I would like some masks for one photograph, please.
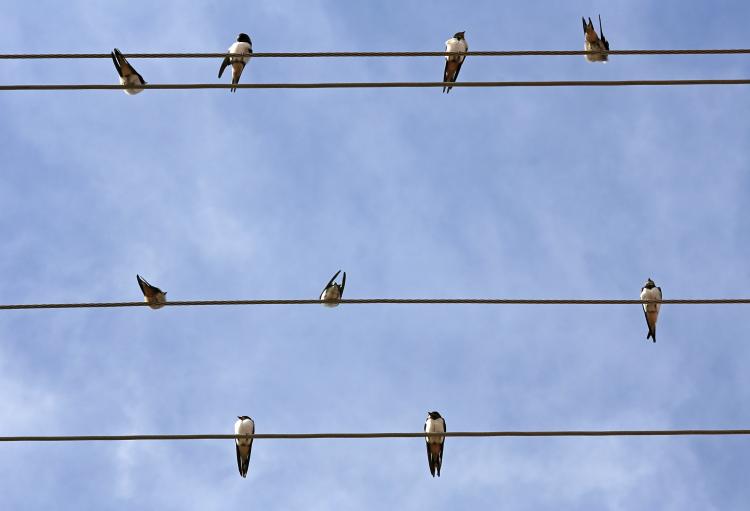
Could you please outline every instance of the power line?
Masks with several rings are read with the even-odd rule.
[[[676,86],[699,85],[750,85],[750,79],[685,79],[683,80],[641,80],[575,81],[571,80],[557,81],[494,81],[472,82],[340,82],[318,83],[271,83],[249,84],[215,84],[201,83],[179,84],[148,84],[139,86],[129,85],[98,84],[14,85],[0,85],[0,91],[42,91],[65,90],[118,90],[131,89],[180,90],[203,89],[341,89],[378,88],[440,88],[448,86],[453,87],[484,88],[535,87],[612,87],[635,86]]]
[[[415,304],[434,305],[621,305],[665,304],[682,305],[719,305],[750,304],[750,298],[669,299],[664,299],[659,301],[631,299],[538,299],[448,298],[366,298],[362,299],[342,299],[335,302],[342,304],[390,304],[411,305]],[[188,301],[168,301],[162,305],[168,306],[227,306],[250,305],[318,305],[330,303],[316,299],[257,299],[255,300],[210,300]],[[143,301],[134,302],[106,302],[27,304],[10,304],[0,305],[0,310],[52,309],[99,308],[141,307],[149,305]]]
[[[671,430],[572,430],[550,431],[502,431],[427,433],[423,432],[373,433],[311,433],[235,435],[231,434],[176,434],[154,435],[87,435],[65,436],[1,436],[0,442],[77,442],[100,441],[147,441],[170,440],[225,440],[241,438],[266,439],[367,439],[390,438],[459,437],[602,437],[625,436],[737,436],[750,435],[750,429],[673,429]]]
[[[597,51],[573,50],[501,50],[493,51],[444,52],[436,51],[377,51],[363,52],[359,51],[321,52],[260,52],[251,54],[253,58],[325,58],[348,57],[368,58],[375,57],[443,57],[455,55],[478,57],[539,56],[577,56],[602,53]],[[654,49],[652,50],[613,50],[605,52],[610,55],[727,55],[750,54],[750,49]],[[109,53],[45,53],[41,54],[0,54],[0,59],[108,59],[112,57]],[[123,54],[127,58],[162,59],[203,58],[223,58],[229,56],[246,56],[245,54],[193,52],[195,53],[133,53]]]

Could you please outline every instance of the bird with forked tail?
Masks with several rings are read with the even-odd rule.
[[[656,325],[661,305],[660,303],[642,304],[648,329],[647,339],[651,338],[654,343],[656,342]],[[661,288],[656,286],[653,280],[649,278],[646,282],[641,291],[640,298],[643,301],[662,301],[662,293]]]
[[[222,63],[217,78],[221,78],[225,69],[231,64],[232,69],[232,85],[238,84],[243,71],[246,65],[249,61],[253,52],[252,47],[252,42],[249,36],[244,33],[240,33],[234,43],[228,48],[228,53],[239,54],[243,56],[226,56]],[[236,90],[236,86],[229,89],[234,93]]]

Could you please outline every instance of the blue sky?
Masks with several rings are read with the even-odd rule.
[[[665,298],[746,297],[750,288],[748,203],[750,119],[747,87],[603,89],[455,89],[448,97],[437,90],[148,91],[131,98],[118,91],[0,93],[2,237],[0,303],[139,300],[136,272],[178,299],[314,298],[336,269],[348,271],[347,297],[636,298],[647,276],[662,286]],[[19,311],[0,314],[0,434],[231,433],[236,415],[251,415],[259,432],[419,431],[428,410],[441,410],[450,430],[748,427],[750,423],[747,310],[742,306],[663,306],[656,345],[646,341],[646,326],[639,306],[349,306],[332,309],[314,306]],[[5,509],[206,509],[237,506],[264,509],[400,508],[469,509],[484,504],[512,509],[746,509],[747,438],[469,439],[449,438],[441,479],[430,478],[422,440],[256,441],[247,481],[238,476],[232,441],[0,445],[0,506]],[[460,7],[446,1],[316,2],[71,2],[5,2],[1,52],[138,52],[225,51],[240,30],[251,34],[255,51],[440,50],[452,33],[464,29],[471,49],[578,49],[582,45],[580,17],[601,13],[613,49],[747,47],[747,2],[472,2]],[[748,78],[747,57],[615,57],[605,66],[577,58],[468,58],[460,77],[465,80],[695,78]],[[246,69],[242,82],[440,80],[441,59],[336,60],[256,59]],[[111,61],[0,61],[1,83],[118,83]],[[220,59],[132,61],[149,83],[215,82]]]

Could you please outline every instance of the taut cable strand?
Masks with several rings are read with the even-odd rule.
[[[97,441],[147,441],[170,440],[226,440],[242,438],[265,439],[367,439],[390,438],[459,437],[602,437],[625,436],[735,436],[750,435],[750,429],[673,429],[669,430],[571,430],[549,431],[486,431],[433,433],[417,432],[395,433],[329,433],[261,434],[245,435],[223,434],[180,434],[148,435],[86,435],[64,436],[0,436],[0,442],[74,442]]]
[[[319,83],[275,83],[241,84],[198,83],[180,84],[148,84],[139,86],[131,85],[96,84],[62,84],[46,85],[34,84],[0,85],[0,91],[43,91],[66,90],[113,90],[136,89],[151,90],[232,89],[349,89],[372,88],[440,88],[448,86],[462,88],[500,88],[523,87],[614,87],[637,86],[677,86],[700,85],[750,85],[750,79],[683,79],[681,80],[621,80],[599,81],[575,80],[553,81],[494,81],[472,82],[341,82]]]
[[[322,52],[260,52],[252,54],[253,58],[320,58],[353,57],[365,58],[382,57],[442,57],[456,55],[462,55],[476,57],[542,56],[577,56],[602,53],[597,51],[570,50],[500,50],[493,51],[444,52],[436,51],[371,51],[367,52],[357,51]],[[750,54],[750,49],[670,49],[634,50],[613,50],[605,52],[610,55],[729,55]],[[223,58],[229,56],[246,56],[242,54],[235,54],[223,52],[194,52],[192,53],[128,53],[123,55],[127,58],[166,59]],[[108,53],[53,53],[33,54],[0,54],[0,59],[107,59],[112,56]]]
[[[342,299],[335,302],[342,304],[392,304],[459,305],[640,305],[653,303],[681,305],[727,305],[750,304],[750,298],[667,299],[658,301],[631,299],[533,299],[453,298],[365,298],[363,299]],[[251,305],[320,305],[328,302],[315,299],[257,299],[255,300],[209,300],[187,301],[168,301],[162,305],[168,306],[228,306]],[[16,304],[0,305],[0,310],[54,309],[97,308],[141,307],[149,305],[143,301],[134,302],[100,302],[78,303]]]

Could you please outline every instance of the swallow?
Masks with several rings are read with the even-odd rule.
[[[652,303],[648,304],[642,304],[648,329],[647,339],[651,338],[655,344],[656,340],[656,325],[661,304],[657,303]],[[641,301],[652,300],[662,301],[662,292],[660,287],[656,287],[654,281],[649,278],[645,284],[641,291],[640,297]]]
[[[326,302],[323,305],[327,307],[335,307],[339,305],[338,301],[343,297],[346,280],[346,272],[343,273],[341,284],[340,285],[334,281],[341,272],[341,270],[335,273],[323,290],[320,295],[320,300]]]
[[[244,33],[240,33],[237,38],[236,42],[229,46],[228,53],[232,53],[248,55],[244,57],[225,57],[222,63],[217,78],[221,78],[225,68],[231,64],[232,68],[232,84],[235,85],[239,83],[240,78],[245,66],[249,62],[252,51],[252,43],[250,37]],[[230,91],[235,92],[236,88],[232,87]]]
[[[113,61],[120,78],[120,84],[128,86],[139,86],[147,83],[139,73],[133,68],[122,54],[119,49],[115,48],[111,53],[111,57]],[[143,89],[137,88],[127,88],[123,91],[129,95],[134,95],[143,91]]]
[[[590,17],[588,20],[588,24],[582,16],[583,28],[585,39],[584,51],[596,51],[601,53],[595,54],[586,54],[585,57],[588,62],[605,62],[608,60],[608,56],[605,52],[610,50],[609,43],[604,36],[601,22],[601,18],[599,15],[600,35],[597,34]]]
[[[436,471],[439,478],[442,464],[445,437],[441,436],[425,436],[429,469],[434,478]],[[446,428],[445,421],[437,411],[432,411],[428,413],[424,428],[426,433],[446,433]]]
[[[137,275],[137,280],[142,292],[144,296],[144,300],[151,309],[158,309],[163,307],[166,302],[166,293],[157,287],[151,285],[143,278],[139,275]]]
[[[460,56],[452,55],[446,57],[446,61],[443,81],[444,83],[456,81],[465,58],[463,55]],[[468,45],[464,36],[465,32],[458,32],[450,39],[446,41],[446,52],[468,52]],[[451,86],[443,86],[443,93],[449,93],[452,88]]]
[[[236,448],[236,454],[239,473],[245,479],[249,466],[253,440],[252,438],[235,438]],[[251,435],[255,433],[255,428],[254,421],[248,416],[238,416],[238,420],[235,423],[235,435]]]

